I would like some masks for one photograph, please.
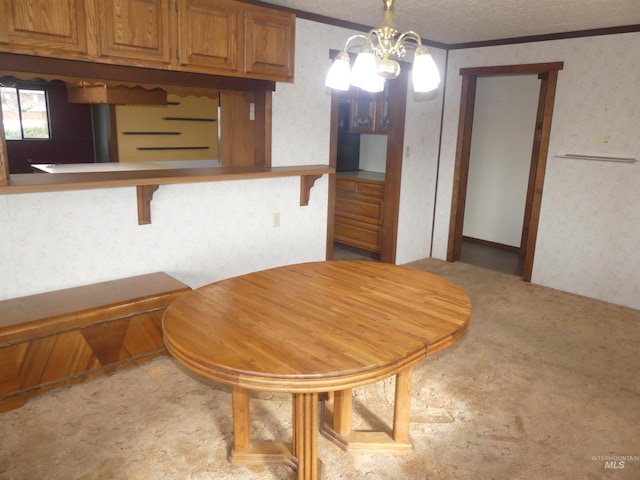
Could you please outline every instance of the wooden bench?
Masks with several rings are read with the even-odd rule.
[[[136,365],[166,353],[161,324],[163,313],[170,303],[184,293],[190,290],[188,286],[166,274],[160,272],[35,295],[0,301],[0,412],[20,407],[30,398],[53,388],[76,383]]]

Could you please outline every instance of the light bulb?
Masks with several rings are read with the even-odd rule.
[[[432,57],[429,53],[427,48],[421,45],[415,50],[412,72],[413,87],[415,92],[428,92],[436,89],[440,82],[440,77],[438,69]]]
[[[348,91],[350,87],[350,81],[351,73],[349,55],[343,51],[337,54],[333,63],[326,77],[325,85],[330,88],[344,91]]]

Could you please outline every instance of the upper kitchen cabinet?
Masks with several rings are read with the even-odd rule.
[[[95,13],[93,0],[0,0],[0,48],[5,51],[30,55],[81,57],[94,53],[96,49],[95,36],[92,29],[95,19]]]
[[[258,80],[293,82],[295,38],[295,15],[277,10],[233,0],[0,0],[0,51],[12,53],[113,64],[246,78]]]
[[[294,15],[256,7],[247,7],[244,13],[244,73],[253,76],[275,80],[293,81],[294,67],[295,19]]]
[[[240,50],[242,42],[241,34],[242,30],[242,11],[240,5],[236,2],[220,0],[181,0],[177,10],[178,19],[179,55],[178,63],[181,69],[193,71],[208,72],[215,70],[228,75],[239,71],[240,65]]]
[[[101,0],[96,2],[97,6],[98,18],[99,56],[114,59],[132,60],[135,65],[143,64],[152,66],[156,64],[167,66],[171,62],[170,43],[170,15],[169,2],[165,0],[129,0],[109,1]]]
[[[230,0],[182,0],[178,6],[179,65],[181,70],[204,72],[280,81],[293,81],[293,72],[295,29],[295,15]]]

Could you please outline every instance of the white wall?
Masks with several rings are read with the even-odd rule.
[[[538,103],[541,82],[536,75],[520,76],[479,77],[477,82],[463,230],[463,235],[519,248],[521,239]]]
[[[312,187],[309,206],[299,207],[300,177],[161,186],[154,196],[151,206],[152,225],[137,225],[136,189],[131,187],[112,189],[0,196],[0,300],[155,271],[165,271],[193,287],[239,274],[285,264],[325,259],[327,218],[328,178],[326,174]],[[340,48],[348,31],[298,19],[296,37],[295,84],[278,83],[273,98],[273,126],[272,165],[277,166],[329,164],[329,123],[331,95],[324,85],[324,76],[330,65],[329,48]],[[280,228],[273,228],[273,213],[280,213]]]
[[[453,51],[449,54],[440,165],[437,170],[443,85],[434,97],[416,98],[409,92],[404,143],[410,152],[403,162],[398,233],[397,264],[429,256],[432,221],[435,221],[433,257],[445,259],[460,99],[460,67],[562,61],[566,68],[560,72],[534,269],[532,282],[640,309],[640,282],[638,277],[640,225],[640,166],[571,161],[552,157],[559,152],[640,156],[640,136],[636,135],[640,110],[640,33]],[[235,181],[159,187],[152,203],[152,226],[137,226],[135,188],[59,193],[0,196],[0,299],[162,269],[194,286],[235,274],[281,264],[324,259],[326,236],[328,181],[326,175],[313,186],[309,207],[299,207],[299,179]],[[272,165],[328,164],[330,93],[322,83],[330,64],[328,49],[341,49],[350,31],[298,19],[296,35],[296,83],[278,84],[273,99]],[[446,52],[431,48],[441,72],[445,72]],[[281,230],[272,228],[272,213],[281,213]]]
[[[387,145],[388,135],[372,134],[360,134],[359,166],[360,170],[382,173],[385,173],[386,169]]]
[[[439,179],[433,250],[434,258],[445,258],[447,245],[460,101],[461,78],[459,68],[466,67],[564,61],[564,69],[559,74],[532,281],[550,287],[635,308],[640,308],[640,217],[640,163],[632,165],[568,160],[554,157],[560,153],[570,153],[640,157],[640,136],[637,131],[640,114],[640,32],[614,35],[462,50],[450,51],[443,129],[441,166]]]
[[[397,244],[396,263],[401,264],[430,256],[433,217],[438,167],[439,144],[446,64],[446,51],[428,47],[438,67],[443,80],[436,91],[425,94],[414,94],[411,79],[409,83],[406,105],[403,165],[402,169]]]
[[[239,274],[284,264],[325,259],[327,175],[313,186],[309,206],[299,207],[299,177],[159,186],[151,204],[152,224],[139,226],[137,222],[136,191],[134,187],[99,190],[0,196],[0,299],[3,299],[157,271],[165,271],[193,287]],[[280,213],[280,228],[273,228],[273,213]]]

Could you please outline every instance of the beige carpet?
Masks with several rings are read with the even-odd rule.
[[[373,455],[344,452],[320,435],[318,445],[326,479],[408,480],[413,479],[640,479],[640,312],[524,283],[515,277],[460,263],[450,264],[431,259],[415,262],[412,266],[435,272],[457,283],[468,292],[474,306],[470,331],[459,344],[420,363],[415,370],[410,433],[417,449],[410,455]],[[231,465],[225,459],[231,440],[231,414],[229,389],[195,377],[166,357],[126,371],[46,394],[28,402],[24,407],[0,415],[0,479],[154,479],[289,479],[290,470],[283,467],[251,467]],[[252,398],[252,435],[254,439],[290,439],[291,407],[288,395],[259,394]],[[388,425],[392,415],[393,383],[391,379],[355,391],[355,424],[360,428],[378,427],[381,422]],[[617,463],[605,463],[604,456],[617,456]]]

